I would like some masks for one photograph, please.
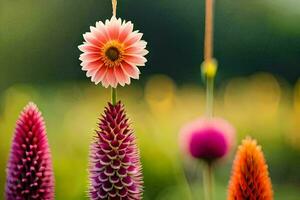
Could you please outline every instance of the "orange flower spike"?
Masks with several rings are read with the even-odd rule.
[[[250,138],[246,138],[239,147],[233,164],[231,179],[229,183],[229,188],[227,200],[273,200],[273,194],[271,181],[269,177],[268,167],[265,160],[263,153],[260,146],[258,146],[256,141]]]

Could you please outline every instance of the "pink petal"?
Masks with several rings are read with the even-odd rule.
[[[125,49],[126,54],[133,54],[141,52],[141,51],[144,49],[139,47],[132,45],[134,46],[129,47]]]
[[[125,47],[125,55],[129,55],[144,56],[148,54],[149,53],[145,48],[147,44],[145,41],[141,40],[142,41],[139,41],[132,45],[127,47],[126,49]]]
[[[129,64],[125,62],[122,62],[121,66],[125,73],[129,76],[135,79],[139,79],[139,76],[140,72],[138,68]]]
[[[138,41],[136,44],[135,42],[135,46],[142,48],[146,48],[147,44],[147,42],[143,40]]]
[[[101,46],[106,43],[109,39],[106,31],[101,31],[101,29],[97,29],[97,28],[91,26],[90,28],[91,32],[92,33],[94,38],[101,44]]]
[[[93,34],[89,32],[90,33],[87,33],[83,34],[83,36],[85,40],[86,41],[91,44],[95,46],[100,46],[101,44],[94,36]]]
[[[121,25],[121,19],[118,20],[113,16],[111,19],[110,23],[108,24],[107,29],[109,34],[109,38],[113,40],[114,40],[118,39]]]
[[[100,52],[101,48],[87,43],[86,43],[84,44],[83,44],[79,46],[78,47],[80,51],[85,52],[89,52],[93,53]]]
[[[145,64],[147,61],[145,57],[137,55],[124,55],[124,59],[125,61],[133,64],[139,66],[145,66]]]
[[[141,51],[140,54],[142,56],[144,56],[148,54],[149,52],[149,51],[145,49]]]
[[[82,61],[87,62],[91,62],[96,61],[101,59],[99,58],[101,58],[99,53],[84,53],[80,55],[79,59]]]
[[[87,77],[92,77],[97,73],[98,69],[99,68],[93,68],[95,69],[88,70],[86,74]]]
[[[96,23],[96,28],[98,31],[98,32],[102,33],[105,37],[106,40],[109,40],[109,36],[106,26],[103,22],[99,21],[97,22]]]
[[[127,22],[127,23],[124,24],[124,22],[122,25],[119,36],[119,40],[120,42],[124,42],[133,30],[133,24],[131,22]]]
[[[120,85],[124,86],[126,82],[128,85],[130,82],[130,78],[126,75],[121,66],[117,67],[115,67],[115,76],[117,80],[120,84]]]
[[[134,46],[132,46],[128,48],[125,50],[125,55],[135,55],[144,56],[148,54],[149,53],[146,49]]]
[[[110,86],[115,87],[117,86],[117,82],[116,78],[114,74],[114,70],[113,67],[108,67],[108,69],[106,75],[106,79],[108,82]]]
[[[107,78],[107,72],[106,74],[101,82],[102,82],[103,87],[107,88],[110,84]]]
[[[107,71],[107,67],[106,66],[102,66],[97,72],[92,79],[93,83],[94,81],[96,85],[97,84],[102,81],[105,76]]]
[[[99,68],[98,69],[104,64],[101,60],[96,60],[98,61],[90,62],[82,62],[81,65],[82,67],[83,65],[82,70],[87,71],[85,70],[90,70],[95,68]]]
[[[141,39],[143,35],[142,33],[138,33],[138,31],[135,31],[131,33],[128,38],[124,41],[124,45],[126,46],[130,46],[134,44],[140,40],[141,40]]]

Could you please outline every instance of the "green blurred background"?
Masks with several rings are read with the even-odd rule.
[[[86,32],[98,20],[104,20],[111,17],[111,5],[109,0],[53,0],[49,1],[19,0],[0,0],[0,195],[4,192],[5,168],[14,128],[19,112],[30,100],[38,104],[45,117],[52,152],[56,178],[56,200],[74,200],[87,199],[87,174],[88,148],[96,127],[97,119],[109,99],[109,91],[92,84],[81,70],[77,46],[83,42],[82,33]],[[300,84],[298,80],[300,73],[300,0],[216,0],[215,33],[215,56],[219,62],[219,73],[217,79],[216,102],[216,114],[226,118],[236,126],[238,142],[247,135],[255,137],[263,147],[268,162],[275,193],[275,200],[300,200]],[[144,200],[202,200],[201,166],[181,155],[178,146],[178,131],[183,124],[202,115],[205,107],[204,89],[200,79],[200,64],[202,60],[204,9],[204,0],[182,1],[172,0],[147,1],[119,0],[118,15],[135,23],[135,28],[141,30],[148,45],[149,54],[146,67],[141,68],[142,73],[141,80],[133,82],[131,86],[119,89],[119,96],[125,104],[135,129],[141,151],[145,184]],[[232,160],[232,156],[221,162],[216,172],[216,199],[225,199]]]

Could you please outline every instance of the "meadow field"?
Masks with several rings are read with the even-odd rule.
[[[201,165],[185,156],[180,152],[178,134],[182,125],[188,121],[202,116],[205,108],[204,88],[197,85],[176,85],[173,80],[164,75],[154,75],[147,80],[144,86],[134,85],[130,88],[119,88],[119,97],[124,102],[136,134],[141,153],[145,186],[144,199],[148,200],[202,199]],[[45,118],[50,145],[52,153],[56,182],[56,199],[73,200],[87,199],[88,177],[88,157],[89,145],[95,132],[97,120],[103,112],[103,108],[109,100],[109,91],[83,82],[68,82],[50,85],[14,85],[6,90],[1,94],[0,125],[0,193],[3,193],[5,181],[5,169],[12,138],[16,121],[20,111],[30,100],[38,104]],[[257,139],[262,146],[267,160],[274,188],[275,200],[299,200],[300,171],[300,82],[294,85],[288,83],[267,73],[258,73],[251,76],[234,78],[217,87],[216,98],[216,115],[228,119],[237,129],[237,145],[247,134]],[[232,155],[218,163],[215,174],[216,190],[216,199],[225,199],[233,156]]]

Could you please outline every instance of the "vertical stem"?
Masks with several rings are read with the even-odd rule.
[[[111,103],[114,105],[118,104],[117,103],[117,89],[112,87],[111,90]]]
[[[213,198],[213,168],[211,163],[209,162],[205,162],[205,165],[203,171],[203,178],[204,192],[205,200],[212,200]]]
[[[205,7],[205,25],[204,46],[204,62],[207,63],[212,62],[213,56],[213,22],[214,0],[206,0]],[[204,188],[205,200],[213,200],[213,172],[212,163],[206,160],[205,165],[203,171],[203,182]],[[211,77],[207,76],[206,79],[206,96],[207,100],[206,105],[207,103],[206,114],[209,119],[213,116],[213,110],[214,88],[214,77]]]
[[[112,87],[111,90],[111,103],[114,105],[118,104],[117,103],[117,89]],[[114,17],[116,17],[117,7],[117,0],[112,0],[112,13]]]
[[[204,62],[208,63],[212,61],[213,57],[213,8],[214,4],[213,0],[206,0],[205,7],[205,25],[204,46]],[[207,100],[206,105],[207,103],[206,114],[209,119],[213,116],[213,101],[214,95],[213,97],[214,87],[214,77],[206,77],[206,96]]]
[[[117,5],[117,0],[112,0],[112,12],[114,17],[116,17]]]
[[[211,60],[213,56],[213,0],[206,0],[205,7],[205,26],[204,45],[204,60],[207,61]]]
[[[214,101],[214,78],[212,77],[207,77],[206,82],[206,114],[208,118],[212,118],[213,116],[213,111],[214,113],[213,109],[214,105],[213,107]]]

